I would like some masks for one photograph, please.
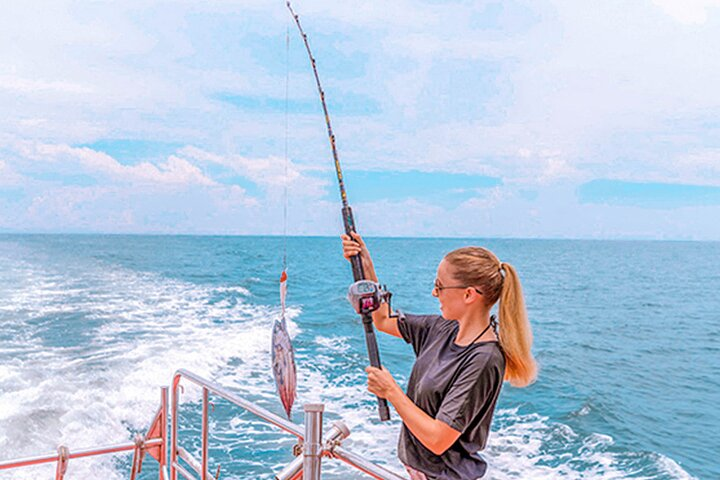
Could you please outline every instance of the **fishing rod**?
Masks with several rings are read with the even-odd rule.
[[[294,11],[289,0],[285,3],[292,15],[301,35],[309,57],[314,74],[323,109],[340,191],[342,206],[342,217],[345,231],[348,236],[357,231],[351,207],[349,206],[334,136],[331,125],[327,106],[325,100],[325,95],[321,85],[315,61],[310,48],[307,37],[301,26],[298,15]],[[380,356],[372,319],[372,308],[362,308],[360,312],[364,329],[367,348],[370,365],[376,368],[381,368]],[[361,259],[358,254],[350,258],[354,280],[358,283],[366,279]],[[379,418],[382,422],[391,419],[387,399],[377,397]],[[378,305],[376,301],[373,305],[375,310]]]

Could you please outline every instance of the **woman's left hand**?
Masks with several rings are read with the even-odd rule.
[[[401,391],[400,388],[388,370],[384,367],[380,369],[370,366],[365,369],[368,375],[368,390],[372,393],[381,398],[387,399],[395,393]]]

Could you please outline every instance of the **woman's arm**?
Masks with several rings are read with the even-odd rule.
[[[356,255],[360,255],[365,275],[368,280],[378,282],[378,278],[368,249],[364,242],[359,234],[353,232],[351,237],[347,235],[341,235],[343,247],[343,255],[347,260]],[[397,319],[390,316],[391,313],[388,304],[383,303],[380,308],[372,313],[373,323],[378,330],[397,337],[402,337],[397,325]]]
[[[445,423],[430,416],[417,406],[402,390],[397,384],[388,370],[383,367],[382,370],[374,367],[367,367],[368,379],[368,390],[372,393],[391,402],[407,427],[418,440],[427,448],[436,455],[441,455],[458,440],[461,433]]]

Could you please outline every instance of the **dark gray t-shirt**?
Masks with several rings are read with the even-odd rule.
[[[457,321],[449,321],[438,315],[415,315],[399,312],[398,328],[405,341],[411,344],[417,357],[408,383],[407,394],[414,403],[429,415],[462,432],[459,438],[446,452],[438,456],[428,449],[403,425],[399,438],[398,455],[402,462],[428,475],[430,479],[447,480],[467,480],[482,477],[487,469],[487,463],[476,453],[485,447],[495,406],[503,381],[505,369],[505,358],[497,342],[481,342],[462,347],[454,343],[458,329]]]

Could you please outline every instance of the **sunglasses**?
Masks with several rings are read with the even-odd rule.
[[[440,284],[438,279],[436,279],[435,278],[433,291],[438,293],[446,289],[458,289],[473,288],[478,294],[482,295],[482,291],[481,291],[477,288],[470,285],[443,286]]]

